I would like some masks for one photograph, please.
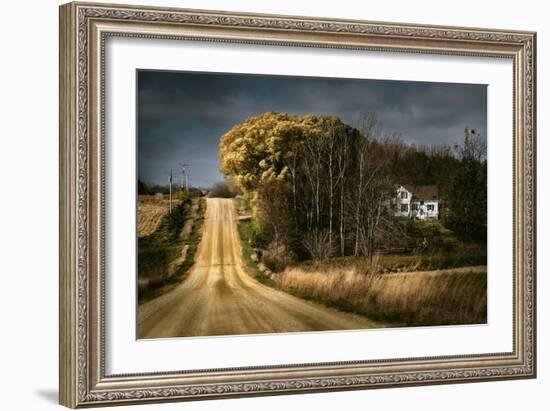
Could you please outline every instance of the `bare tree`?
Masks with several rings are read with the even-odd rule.
[[[308,226],[310,232],[313,228],[318,229],[321,227],[321,218],[322,198],[321,185],[323,177],[323,140],[313,133],[307,137],[304,142],[303,158],[304,164],[303,170],[305,177],[310,189],[310,209],[308,212],[310,219]]]
[[[349,167],[350,167],[349,160],[349,144],[348,139],[345,135],[339,142],[338,149],[336,153],[336,157],[339,187],[339,229],[340,251],[340,255],[344,257],[345,251],[345,203],[347,187],[346,175]]]
[[[293,215],[293,219],[295,227],[295,230],[298,230],[298,208],[297,189],[297,185],[299,160],[303,150],[300,144],[295,141],[290,147],[289,153],[284,159],[284,163],[290,174],[291,180],[292,191]]]
[[[334,160],[334,151],[336,144],[336,131],[334,126],[331,126],[326,136],[325,137],[326,141],[324,147],[326,151],[327,163],[329,178],[328,186],[329,190],[329,197],[328,201],[329,205],[329,227],[328,240],[329,248],[332,248],[333,217],[334,183],[334,170],[333,166]]]
[[[332,252],[331,247],[329,243],[329,235],[327,231],[318,229],[313,229],[305,234],[303,237],[303,245],[309,253],[311,257],[315,260],[325,260],[330,257]]]
[[[372,259],[376,245],[376,238],[380,233],[380,224],[383,214],[387,211],[392,190],[392,183],[389,171],[387,154],[380,139],[378,125],[375,114],[366,114],[362,119],[362,138],[357,145],[357,164],[355,180],[355,190],[351,196],[353,204],[355,232],[354,239],[354,255],[365,255]]]
[[[361,228],[362,212],[365,206],[364,202],[365,196],[371,175],[369,171],[369,142],[374,138],[374,134],[378,126],[375,113],[366,113],[360,118],[362,139],[359,143],[357,149],[357,183],[355,201],[355,214],[354,218],[355,228],[355,235],[354,256],[359,255],[359,251],[361,238]]]

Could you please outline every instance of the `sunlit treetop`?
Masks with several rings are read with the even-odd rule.
[[[352,128],[342,123],[338,117],[332,116],[299,116],[286,113],[277,113],[269,112],[248,119],[244,122],[235,126],[222,136],[219,147],[219,152],[221,164],[220,171],[226,175],[235,176],[242,189],[246,191],[255,190],[262,179],[273,178],[285,178],[288,174],[288,165],[295,153],[307,139],[321,138],[329,134],[336,128],[350,130]]]

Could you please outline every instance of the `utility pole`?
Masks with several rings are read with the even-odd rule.
[[[180,165],[182,172],[182,190],[185,188],[187,194],[189,194],[188,174],[187,167],[189,167],[189,164],[185,163],[180,163]]]
[[[188,195],[189,193],[189,186],[188,175],[189,175],[187,171],[185,174],[185,179],[186,191]]]
[[[172,190],[173,172],[171,168],[169,176],[169,213],[171,216],[172,208]]]

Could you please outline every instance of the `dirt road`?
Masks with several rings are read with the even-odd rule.
[[[358,316],[344,313],[317,304],[302,300],[259,283],[246,273],[241,257],[241,248],[236,223],[236,215],[232,199],[208,199],[202,240],[198,248],[196,262],[186,279],[177,287],[171,291],[138,307],[138,328],[139,338],[152,338],[207,335],[222,335],[285,332],[332,330],[370,328],[381,326]]]

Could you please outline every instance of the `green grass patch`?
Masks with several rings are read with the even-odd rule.
[[[252,259],[251,257],[255,252],[253,245],[257,234],[257,229],[253,220],[238,221],[238,229],[242,247],[242,257],[250,274],[260,283],[270,286],[275,286],[275,282],[268,276],[259,270],[256,263]]]

